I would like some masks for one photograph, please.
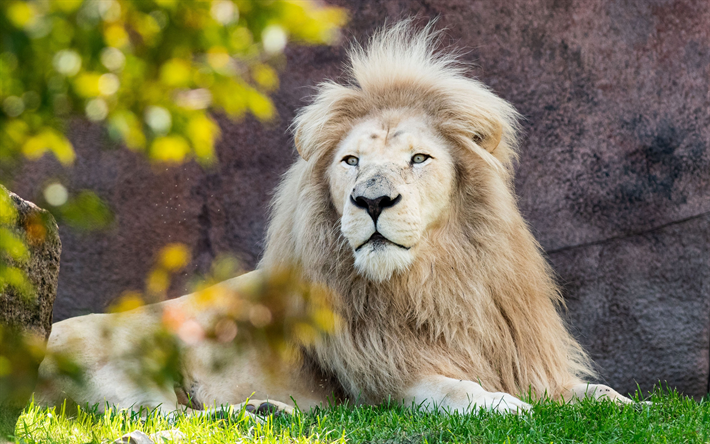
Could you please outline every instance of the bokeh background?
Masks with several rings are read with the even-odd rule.
[[[267,126],[248,115],[238,123],[216,114],[222,133],[215,166],[205,168],[193,162],[174,167],[150,165],[142,156],[111,142],[102,127],[77,118],[67,133],[77,152],[76,163],[68,169],[49,157],[23,165],[9,188],[28,200],[40,200],[45,185],[58,177],[71,191],[91,188],[110,206],[116,217],[107,231],[83,232],[60,226],[63,248],[54,320],[103,310],[125,292],[141,288],[161,246],[180,241],[191,247],[193,261],[171,285],[171,297],[185,293],[190,276],[207,273],[214,258],[222,254],[237,254],[246,270],[254,267],[262,254],[269,202],[276,184],[297,155],[288,126],[298,108],[307,103],[313,86],[326,79],[341,79],[348,40],[365,41],[376,28],[401,18],[417,16],[422,24],[438,16],[436,28],[446,28],[444,43],[462,50],[471,72],[517,108],[525,118],[516,182],[519,204],[558,275],[567,303],[566,315],[572,330],[594,359],[602,380],[620,391],[648,390],[660,381],[696,398],[708,393],[710,354],[710,75],[710,4],[701,0],[508,0],[503,2],[476,0],[327,0],[350,11],[341,45],[326,47],[288,47],[279,90],[273,96],[279,117]]]

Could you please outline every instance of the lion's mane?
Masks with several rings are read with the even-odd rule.
[[[436,374],[479,382],[487,390],[559,396],[564,389],[593,374],[587,356],[566,328],[557,310],[562,301],[551,271],[518,208],[512,184],[512,165],[516,156],[516,111],[477,80],[469,79],[455,55],[439,52],[437,33],[430,28],[415,32],[407,21],[375,34],[366,49],[356,46],[350,53],[350,82],[344,85],[329,82],[319,85],[314,101],[300,112],[293,127],[300,158],[287,173],[276,193],[261,269],[298,266],[306,279],[329,287],[335,309],[343,320],[340,330],[303,351],[305,367],[334,382],[333,390],[371,404],[400,394],[417,376]],[[357,120],[379,109],[415,109],[426,115],[435,129],[450,143],[456,163],[456,188],[449,217],[424,240],[410,269],[382,283],[370,282],[355,272],[353,252],[341,233],[338,214],[331,200],[326,170],[335,147]]]

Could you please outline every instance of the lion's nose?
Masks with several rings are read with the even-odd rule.
[[[376,225],[380,214],[386,208],[396,205],[401,199],[401,194],[393,199],[385,195],[372,199],[362,196],[355,197],[351,195],[350,197],[353,204],[358,207],[366,210]]]

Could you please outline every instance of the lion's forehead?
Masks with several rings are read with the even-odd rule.
[[[347,135],[338,146],[338,153],[352,152],[357,155],[364,156],[372,155],[378,158],[385,158],[411,152],[423,144],[429,143],[436,138],[434,131],[428,125],[424,116],[409,115],[398,119],[380,116],[367,119],[354,125]]]

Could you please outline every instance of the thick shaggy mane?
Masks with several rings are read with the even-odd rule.
[[[366,49],[357,45],[350,49],[349,85],[328,82],[321,84],[313,104],[302,109],[295,120],[297,149],[306,161],[314,154],[333,149],[352,122],[377,110],[404,108],[420,109],[432,116],[445,137],[458,136],[478,140],[483,148],[492,147],[492,156],[507,167],[515,159],[517,114],[511,105],[498,97],[480,82],[465,76],[465,68],[453,54],[437,51],[439,33],[433,31],[430,25],[420,32],[413,32],[410,21],[405,21],[373,35]]]
[[[568,332],[557,310],[561,300],[550,270],[517,207],[511,180],[511,165],[515,157],[517,112],[476,80],[468,78],[454,56],[437,50],[437,34],[429,27],[416,33],[408,21],[376,34],[366,48],[356,47],[351,50],[350,83],[344,85],[328,82],[321,85],[312,104],[302,110],[295,121],[296,143],[302,158],[289,170],[275,197],[262,268],[300,266],[306,278],[330,288],[334,305],[344,321],[342,330],[303,352],[306,367],[334,381],[333,390],[371,403],[390,396],[397,396],[418,376],[436,374],[479,382],[490,391],[560,395],[563,389],[592,374],[586,355]],[[382,283],[369,282],[355,271],[353,253],[341,233],[339,217],[330,197],[326,169],[336,145],[359,120],[400,108],[421,113],[449,145],[456,164],[456,188],[450,212],[438,226],[428,232],[410,269]]]

